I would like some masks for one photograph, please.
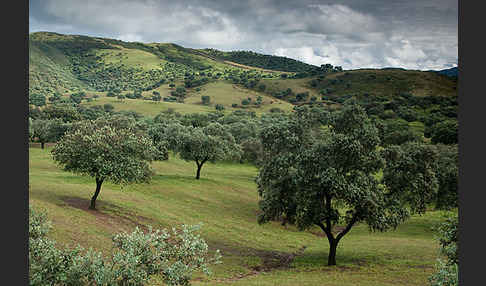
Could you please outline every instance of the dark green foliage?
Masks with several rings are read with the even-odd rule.
[[[171,92],[171,95],[179,98],[184,98],[186,93],[186,89],[183,87],[177,87],[176,90]]]
[[[435,143],[452,144],[458,144],[458,124],[457,120],[447,120],[442,122],[436,123],[432,128],[430,134],[432,143],[437,144]]]
[[[221,111],[225,109],[224,105],[220,104],[216,104],[215,107],[216,110]]]
[[[207,105],[211,104],[210,103],[210,96],[204,95],[202,97],[201,95],[202,104]]]
[[[302,92],[304,93],[300,93],[296,94],[296,100],[299,101],[303,101],[307,99],[309,95],[309,92]]]
[[[437,226],[436,230],[438,233],[438,240],[440,244],[440,254],[446,257],[445,261],[442,259],[438,259],[437,268],[437,272],[430,276],[429,280],[431,286],[441,286],[445,285],[450,286],[455,286],[459,285],[459,273],[458,269],[459,261],[459,223],[457,215],[449,215],[442,223]]]
[[[205,77],[202,77],[198,79],[194,78],[189,78],[184,81],[184,86],[187,88],[191,88],[200,86],[205,84],[209,82],[209,78]]]
[[[29,94],[29,104],[31,104],[37,106],[42,106],[46,105],[46,98],[44,95],[40,94]]]
[[[79,112],[78,109],[69,104],[53,104],[46,106],[43,110],[43,112],[45,119],[60,119],[64,122],[74,122],[80,120],[82,117]]]
[[[247,99],[243,99],[241,102],[242,105],[249,105],[250,103],[251,102]]]
[[[388,147],[383,151],[383,155],[386,161],[386,166],[383,172],[383,183],[388,187],[389,191],[387,195],[390,202],[399,202],[409,204],[409,209],[404,214],[406,218],[411,214],[420,213],[424,213],[428,204],[432,203],[437,197],[438,186],[438,181],[436,172],[437,168],[438,154],[436,149],[432,146],[414,142],[410,142],[400,145],[393,145]]]
[[[110,112],[114,110],[114,106],[111,104],[107,103],[103,105],[103,107],[106,112]]]
[[[307,64],[290,58],[277,56],[260,54],[250,51],[241,51],[223,52],[212,49],[205,49],[204,51],[210,55],[219,58],[230,61],[245,65],[257,67],[261,68],[266,69],[290,72],[305,72],[307,71],[314,72],[320,69],[316,66]]]
[[[459,177],[458,168],[459,163],[458,152],[458,145],[448,145],[438,144],[434,146],[437,150],[438,155],[437,168],[436,172],[439,186],[435,205],[437,209],[450,209],[458,207],[458,181]]]
[[[80,104],[82,100],[82,99],[86,98],[86,93],[84,92],[76,92],[78,93],[74,93],[70,95],[70,100],[75,103],[78,104]]]
[[[94,120],[103,116],[106,116],[107,114],[104,109],[103,106],[97,105],[92,106],[88,107],[89,108],[79,105],[76,109],[79,114],[83,120],[89,119],[90,120]]]
[[[380,120],[376,121],[377,128],[378,126],[381,143],[382,146],[399,145],[404,143],[413,141],[418,142],[422,142],[423,140],[422,136],[411,129],[407,121],[400,119],[389,119],[387,120]]]
[[[260,134],[264,155],[257,179],[258,190],[261,197],[259,206],[262,213],[259,217],[259,223],[282,218],[287,222],[295,223],[302,230],[314,225],[319,226],[326,235],[330,246],[328,265],[335,265],[336,248],[340,240],[358,222],[366,222],[371,230],[383,231],[396,227],[414,213],[424,213],[426,205],[435,199],[438,185],[435,173],[436,152],[432,147],[415,143],[411,143],[400,146],[391,146],[380,152],[378,148],[380,141],[378,130],[368,118],[364,109],[358,106],[347,106],[342,111],[333,113],[329,116],[323,116],[329,125],[328,129],[322,131],[318,120],[312,119],[304,109],[296,119],[278,121],[263,128]],[[345,223],[344,229],[334,235],[335,225]],[[374,176],[383,169],[383,180],[380,181]]]
[[[414,110],[409,108],[405,106],[399,106],[397,110],[397,115],[401,118],[409,122],[412,122],[417,120],[417,114]]]
[[[57,93],[55,93],[55,94],[49,97],[48,98],[49,102],[53,103],[59,101],[61,98],[61,94]]]
[[[64,123],[61,119],[36,119],[32,121],[31,129],[32,127],[32,136],[38,140],[41,144],[41,148],[44,148],[44,144],[48,142],[56,142],[62,137],[69,127],[69,125]]]

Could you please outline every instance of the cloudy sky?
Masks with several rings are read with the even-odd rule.
[[[310,64],[319,65],[327,63],[347,69],[393,67],[422,70],[450,68],[458,64],[458,0],[344,0],[338,1],[316,0],[253,0],[248,1],[212,0],[183,0],[179,1],[125,0],[84,1],[70,0],[31,0],[29,6],[29,22],[30,32],[43,31],[114,38],[126,41],[151,42],[170,42],[193,48],[215,48],[221,50],[248,50],[297,59]]]

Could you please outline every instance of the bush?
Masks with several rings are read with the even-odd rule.
[[[250,103],[251,102],[247,99],[243,99],[241,103],[243,104],[241,105],[249,105]]]
[[[296,94],[296,99],[297,101],[301,101],[307,99],[308,95],[309,97],[309,92],[304,92]]]
[[[44,95],[38,94],[31,94],[29,97],[29,104],[31,104],[37,106],[42,106],[46,105],[46,98]]]
[[[114,106],[111,104],[107,103],[103,105],[103,109],[107,112],[110,112],[114,110]]]
[[[225,107],[221,104],[216,104],[215,107],[216,110],[221,111],[225,109]]]
[[[448,285],[446,286],[458,285],[458,266],[459,262],[458,255],[458,216],[448,216],[443,223],[439,224],[436,229],[439,235],[438,238],[440,245],[440,254],[445,255],[447,260],[438,259],[436,269],[438,271],[429,277],[430,285],[437,286]]]
[[[202,104],[207,105],[211,104],[210,103],[210,96],[204,95],[202,97],[201,95]]]
[[[232,106],[234,108],[238,107],[238,104],[237,103],[233,103]]]
[[[200,229],[200,225],[190,226],[182,225],[180,231],[174,228],[170,231],[165,229],[153,231],[151,226],[146,233],[137,228],[131,233],[120,233],[113,236],[114,250],[110,260],[104,261],[102,255],[90,249],[86,252],[79,246],[74,249],[57,249],[54,242],[46,237],[51,226],[44,211],[37,212],[29,205],[29,275],[30,285],[147,285],[152,276],[159,274],[167,285],[188,285],[193,271],[202,270],[207,276],[211,273],[208,267],[209,264],[221,263],[219,251],[211,258],[208,254],[208,245],[196,232]]]
[[[431,142],[435,144],[439,143],[448,144],[454,144],[458,143],[458,122],[455,120],[445,120],[447,121],[440,122],[436,124],[432,127],[430,132],[431,138]]]

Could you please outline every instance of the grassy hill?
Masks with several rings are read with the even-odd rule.
[[[195,50],[168,43],[154,43],[150,44],[132,43],[111,39],[73,35],[65,35],[47,32],[37,32],[29,35],[29,58],[30,62],[29,75],[30,93],[39,93],[47,95],[57,92],[72,92],[82,89],[86,90],[107,91],[112,89],[129,90],[139,89],[146,90],[158,87],[160,82],[167,82],[177,80],[182,80],[189,75],[206,76],[216,79],[229,72],[239,72],[252,68],[245,66],[237,66],[213,59]],[[254,70],[259,74],[267,77],[278,76],[278,74]]]
[[[389,97],[405,94],[420,96],[453,96],[457,94],[457,79],[429,71],[428,72],[389,68],[383,69],[366,69],[325,72],[314,66],[286,58],[241,51],[231,52],[223,52],[212,49],[192,49],[169,43],[152,43],[148,44],[101,38],[43,32],[29,34],[29,94],[37,93],[49,96],[56,92],[67,94],[79,91],[94,92],[106,92],[117,89],[123,92],[144,91],[145,96],[154,91],[160,92],[162,96],[170,96],[169,84],[190,87],[189,94],[194,97],[187,100],[189,104],[196,104],[200,95],[210,95],[215,99],[214,103],[220,103],[228,107],[233,103],[241,102],[243,94],[249,92],[258,96],[273,97],[274,102],[286,101],[295,104],[303,104],[311,102],[323,102],[340,105],[337,98],[367,95]],[[197,94],[191,94],[194,88],[199,86],[203,91]],[[133,100],[134,107],[146,105]],[[298,93],[305,93],[299,99]],[[224,99],[219,95],[225,93]]]
[[[369,233],[366,225],[357,225],[340,243],[337,254],[338,267],[327,267],[328,241],[317,228],[302,232],[291,226],[283,226],[277,222],[261,225],[256,222],[258,210],[258,195],[254,181],[257,171],[253,165],[230,163],[207,164],[203,170],[201,180],[194,180],[195,165],[171,156],[168,161],[152,163],[156,173],[151,183],[131,185],[122,189],[118,186],[108,183],[104,184],[97,203],[98,211],[88,210],[89,201],[95,186],[94,179],[65,172],[60,169],[53,163],[48,149],[29,148],[29,201],[34,207],[46,209],[53,224],[53,229],[48,235],[62,245],[74,246],[79,243],[86,248],[91,247],[109,256],[111,235],[124,230],[128,231],[137,226],[172,227],[183,223],[190,224],[203,223],[202,235],[213,251],[220,249],[223,255],[222,264],[212,267],[214,274],[208,278],[199,273],[194,276],[193,285],[401,285],[426,285],[428,276],[433,272],[438,249],[431,227],[441,219],[441,212],[434,211],[422,216],[415,216],[396,230],[384,233]],[[285,262],[294,252],[299,254],[289,264]]]
[[[265,93],[297,104],[309,102],[312,96],[316,96],[316,102],[328,102],[329,100],[321,98],[324,96],[337,98],[341,97],[364,96],[371,96],[382,97],[390,99],[403,94],[422,97],[427,96],[457,96],[457,80],[434,72],[427,72],[410,70],[392,69],[360,69],[340,72],[297,79],[262,79],[259,83],[265,85]],[[308,97],[304,100],[298,100],[294,102],[298,93],[304,93],[308,92]],[[285,96],[285,91],[291,88],[291,94]]]

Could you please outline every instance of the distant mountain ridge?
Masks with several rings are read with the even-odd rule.
[[[437,71],[436,70],[432,70],[433,72],[437,72],[437,73],[445,75],[451,77],[458,77],[458,67],[452,67],[454,68],[445,69]]]

